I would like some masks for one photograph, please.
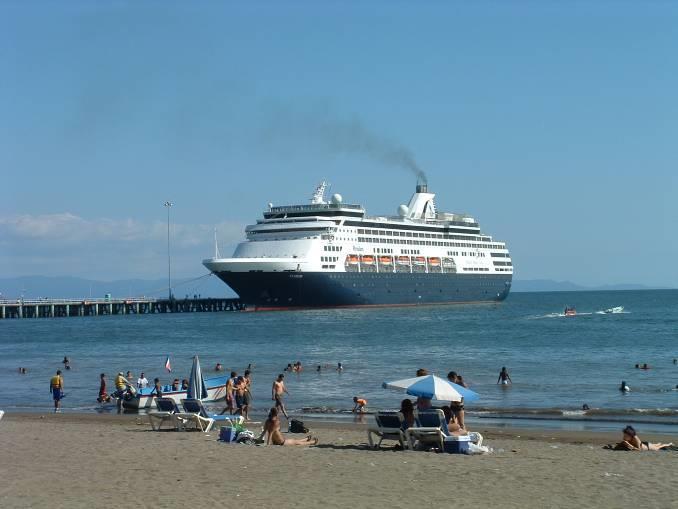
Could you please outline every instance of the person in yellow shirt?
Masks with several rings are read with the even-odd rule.
[[[113,395],[117,400],[117,409],[119,413],[122,411],[122,405],[124,396],[127,391],[129,386],[131,386],[130,382],[125,378],[123,372],[119,372],[115,378],[114,383],[116,390]]]
[[[50,391],[53,397],[54,403],[54,412],[57,413],[61,411],[61,407],[60,402],[64,395],[63,391],[64,387],[64,382],[60,370],[56,370],[56,375],[51,378],[50,383]]]

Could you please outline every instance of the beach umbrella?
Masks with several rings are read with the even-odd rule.
[[[208,395],[201,369],[198,356],[194,356],[188,386],[187,397],[191,399],[201,399],[207,398]]]
[[[397,390],[413,396],[434,399],[440,401],[461,401],[462,398],[467,401],[479,399],[479,395],[475,392],[434,375],[428,375],[426,376],[418,377],[383,383],[383,388]]]

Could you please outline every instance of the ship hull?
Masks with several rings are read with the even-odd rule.
[[[245,304],[257,309],[306,308],[325,307],[411,305],[502,301],[508,296],[511,285],[511,274],[500,274],[412,273],[294,272],[224,272],[216,272],[217,276],[234,290]]]

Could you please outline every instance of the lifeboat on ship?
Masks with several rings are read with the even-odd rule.
[[[425,265],[426,263],[426,258],[422,256],[423,257],[414,257],[413,259],[413,263],[416,265]]]
[[[359,257],[360,256],[351,254],[352,255],[348,255],[346,260],[348,264],[352,265],[356,265],[360,262]]]
[[[397,263],[403,265],[408,265],[410,264],[410,260],[409,256],[399,256],[397,259]]]
[[[448,268],[456,268],[456,265],[453,259],[451,258],[443,258],[442,263],[443,267],[447,269]]]
[[[437,257],[429,257],[428,260],[429,265],[432,266],[437,267],[441,265],[441,259]]]
[[[361,258],[362,263],[369,265],[373,265],[375,262],[375,257],[371,255],[363,255]]]
[[[379,259],[379,263],[385,265],[391,265],[393,262],[393,260],[391,256],[380,256]]]

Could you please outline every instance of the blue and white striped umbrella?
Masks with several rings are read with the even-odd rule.
[[[201,399],[207,398],[208,395],[201,369],[197,354],[193,359],[193,361],[189,381],[187,396],[190,399]]]
[[[479,395],[475,392],[441,378],[434,375],[428,375],[426,376],[418,377],[383,383],[383,388],[401,391],[413,396],[433,399],[440,401],[461,401],[462,397],[465,401],[470,401],[479,399]]]

